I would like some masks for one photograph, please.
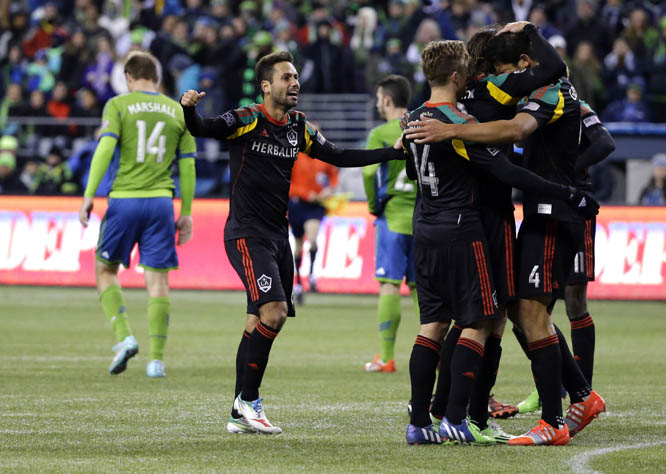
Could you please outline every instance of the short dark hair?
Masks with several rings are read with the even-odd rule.
[[[257,63],[255,67],[255,75],[260,85],[262,80],[266,80],[272,83],[273,77],[273,68],[276,63],[286,62],[293,63],[294,60],[292,54],[287,51],[277,51],[269,54],[261,58]]]
[[[155,57],[149,53],[145,52],[132,52],[125,63],[124,72],[128,74],[135,80],[142,79],[146,79],[158,83],[159,79],[157,61]]]
[[[411,87],[409,81],[404,76],[393,74],[385,77],[378,81],[377,88],[382,88],[382,93],[391,98],[395,107],[400,108],[407,108],[411,95]]]
[[[485,26],[474,34],[469,40],[467,44],[467,49],[470,55],[469,70],[469,77],[473,80],[482,75],[487,75],[494,72],[494,64],[487,60],[485,49],[489,40],[495,36],[499,28],[497,24]]]
[[[466,77],[469,58],[469,54],[463,42],[455,40],[445,40],[443,41],[433,41],[427,44],[421,54],[422,66],[425,77],[431,87],[447,85],[453,72],[457,72]]]
[[[527,35],[523,32],[515,33],[507,32],[495,36],[487,42],[485,50],[485,58],[494,65],[497,64],[511,64],[516,65],[520,59],[520,56],[524,54],[532,57],[532,51],[530,41]]]

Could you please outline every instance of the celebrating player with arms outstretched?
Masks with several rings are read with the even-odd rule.
[[[110,373],[117,374],[126,370],[128,360],[138,353],[138,345],[129,327],[125,303],[117,276],[119,264],[129,267],[131,253],[135,243],[139,244],[140,264],[143,268],[149,297],[148,311],[150,338],[150,360],[146,373],[150,377],[165,377],[163,356],[169,322],[170,304],[168,297],[168,271],[177,268],[178,262],[175,246],[175,230],[179,230],[178,243],[183,244],[192,237],[191,203],[194,195],[195,179],[194,159],[196,151],[195,139],[188,133],[179,104],[157,92],[158,76],[157,62],[150,54],[134,52],[125,63],[125,75],[130,93],[108,100],[104,110],[99,143],[92,160],[89,180],[80,210],[80,221],[86,227],[93,207],[93,197],[112,159],[115,147],[119,147],[120,155],[117,171],[109,197],[109,207],[102,223],[96,256],[95,273],[102,306],[114,329],[118,343],[114,348],[116,354],[109,368]],[[174,186],[171,176],[171,163],[178,157],[182,200],[181,214],[175,226],[172,201]]]
[[[268,421],[263,410],[259,389],[272,345],[287,317],[295,315],[291,298],[294,274],[294,262],[288,239],[287,207],[292,166],[299,152],[341,167],[357,167],[404,157],[403,152],[392,148],[373,150],[344,150],[327,141],[321,133],[310,127],[303,113],[289,110],[297,104],[300,85],[291,54],[277,51],[264,57],[256,64],[256,74],[265,103],[228,111],[219,117],[203,119],[196,113],[195,106],[205,94],[190,90],[181,99],[188,128],[193,135],[228,140],[230,145],[231,191],[229,216],[224,231],[225,247],[229,260],[243,282],[247,295],[247,317],[245,330],[238,348],[235,398],[234,405],[227,427],[230,432],[246,432],[281,433],[281,429]]]

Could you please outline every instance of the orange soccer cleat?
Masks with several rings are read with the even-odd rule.
[[[561,429],[557,429],[552,426],[541,419],[536,427],[522,435],[516,436],[508,440],[508,445],[513,446],[527,446],[550,445],[567,445],[570,440],[569,430],[566,424]]]
[[[396,367],[394,359],[387,362],[381,361],[379,354],[376,354],[373,361],[366,363],[364,367],[366,372],[386,372],[391,373],[396,372]]]
[[[565,422],[568,427],[570,432],[570,436],[574,436],[589,424],[593,419],[598,417],[600,413],[606,412],[605,401],[598,393],[592,390],[587,400],[571,404],[567,411]]]
[[[509,404],[505,404],[496,400],[492,394],[491,394],[488,401],[488,409],[489,415],[495,418],[505,419],[506,418],[512,417],[519,413],[518,407]]]

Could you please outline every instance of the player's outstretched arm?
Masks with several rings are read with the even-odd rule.
[[[84,227],[87,227],[93,207],[93,199],[111,161],[117,141],[116,137],[109,135],[101,137],[91,161],[89,176],[88,182],[84,194],[84,198],[79,211],[79,220]]]
[[[502,120],[482,123],[464,124],[448,124],[439,120],[422,116],[421,120],[408,122],[408,127],[405,131],[405,138],[412,140],[418,144],[439,142],[455,138],[467,141],[490,144],[499,143],[513,143],[521,141],[538,128],[538,122],[530,114],[520,113],[510,120]]]
[[[184,117],[187,129],[194,137],[224,139],[238,127],[238,119],[233,111],[229,111],[222,115],[212,118],[204,118],[196,112],[196,106],[205,95],[205,92],[199,92],[192,90],[187,90],[179,100],[184,112]]]
[[[504,183],[527,192],[536,193],[566,201],[585,217],[592,217],[598,213],[599,205],[589,194],[574,187],[560,184],[547,180],[528,170],[512,163],[500,149],[478,145],[471,145],[466,148],[470,161],[478,166],[483,170],[490,173]]]
[[[312,138],[311,146],[307,153],[312,157],[339,167],[360,167],[392,160],[404,160],[406,156],[403,151],[392,147],[382,148],[370,150],[360,149],[341,149],[331,142],[327,141],[319,131]]]

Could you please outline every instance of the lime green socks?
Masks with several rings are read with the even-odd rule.
[[[378,317],[381,349],[380,354],[380,358],[384,363],[394,359],[394,354],[395,340],[401,317],[400,298],[400,294],[380,294],[378,306]]]
[[[116,339],[119,342],[132,334],[128,322],[128,318],[126,310],[126,304],[120,286],[116,285],[111,285],[102,292],[100,296],[100,301],[104,313],[110,322],[115,333]]]
[[[156,297],[149,299],[148,306],[148,322],[149,326],[150,356],[150,360],[163,360],[167,337],[170,309],[170,302],[168,297]]]

